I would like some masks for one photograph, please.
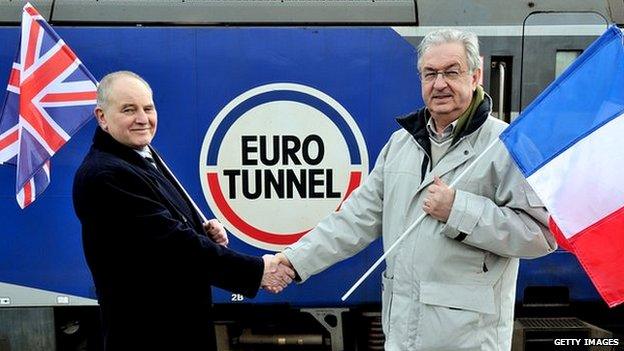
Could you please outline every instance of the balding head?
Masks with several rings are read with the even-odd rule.
[[[152,94],[152,90],[150,86],[142,77],[135,73],[130,71],[117,71],[108,74],[101,79],[98,85],[97,92],[97,107],[104,108],[110,101],[110,96],[113,83],[120,78],[124,77],[128,77],[136,79],[143,83],[147,88],[151,95]]]

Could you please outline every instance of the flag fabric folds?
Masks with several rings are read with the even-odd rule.
[[[544,203],[550,213],[550,228],[560,245],[575,255],[607,304],[612,307],[624,302],[624,182],[622,178],[624,159],[624,38],[620,29],[612,26],[577,58],[569,68],[538,97],[506,131],[501,134],[501,139],[529,183]]]
[[[16,165],[16,198],[21,208],[27,207],[44,191],[50,182],[50,158],[92,117],[96,101],[96,81],[74,53],[37,11],[29,4],[25,4],[22,16],[20,49],[11,70],[6,96],[3,107],[0,111],[0,163]]]

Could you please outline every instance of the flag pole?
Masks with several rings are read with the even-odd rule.
[[[423,212],[401,235],[384,253],[357,281],[340,299],[344,302],[363,282],[393,251],[407,236],[426,216],[427,214]],[[451,187],[455,186],[467,173],[499,140],[498,137],[492,141],[481,154],[458,175],[448,186]]]
[[[191,203],[195,210],[199,215],[204,224],[208,222],[207,218],[205,216],[190,196],[186,190],[166,164],[164,160],[150,145],[150,149],[153,154],[158,156],[161,163],[164,167],[167,172],[171,175],[173,179],[184,194],[189,202]]]

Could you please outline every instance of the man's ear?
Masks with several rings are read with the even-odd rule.
[[[108,129],[107,122],[105,118],[103,109],[101,107],[97,106],[96,107],[94,110],[94,114],[99,125],[104,131],[107,131]]]
[[[473,91],[474,91],[481,80],[482,70],[479,68],[478,68],[474,70],[472,75],[471,78],[472,81],[471,81],[473,89]]]

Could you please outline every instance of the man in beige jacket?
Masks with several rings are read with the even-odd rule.
[[[379,155],[373,170],[362,186],[354,192],[340,210],[324,219],[309,233],[277,257],[294,268],[302,281],[336,263],[357,253],[381,235],[386,250],[424,210],[428,215],[386,261],[387,268],[383,275],[382,318],[387,350],[510,350],[513,325],[513,313],[519,259],[543,256],[556,249],[556,243],[546,227],[548,212],[514,165],[502,143],[495,144],[453,189],[446,185],[462,172],[506,128],[506,124],[490,115],[491,101],[478,83],[482,74],[479,61],[478,39],[475,34],[444,28],[428,34],[418,48],[418,62],[425,108],[398,120],[403,129],[394,133]]]

